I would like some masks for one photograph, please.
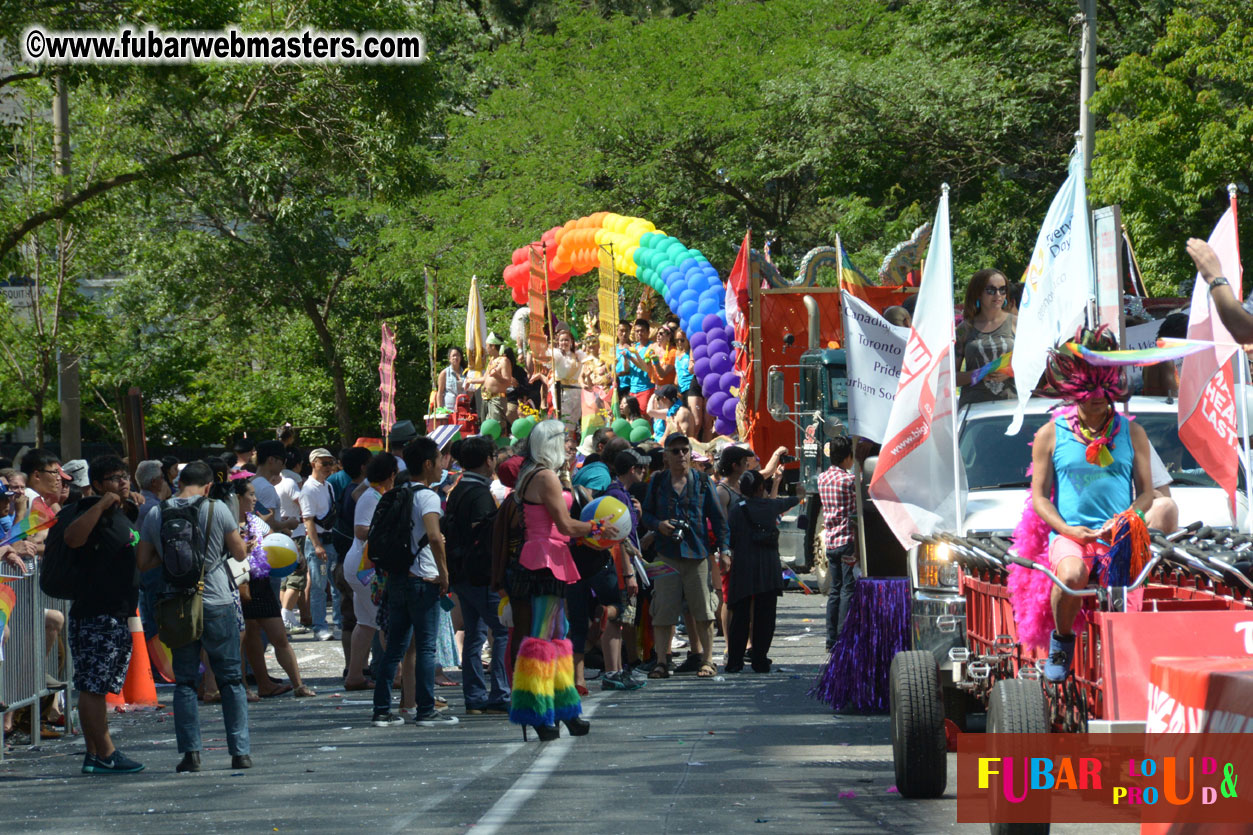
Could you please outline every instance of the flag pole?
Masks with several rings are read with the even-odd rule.
[[[961,495],[959,487],[962,481],[958,468],[963,466],[959,453],[958,436],[958,419],[959,415],[956,382],[957,359],[954,339],[950,339],[948,349],[950,366],[949,373],[949,384],[953,424],[952,435],[952,450],[954,465],[954,489],[955,517],[958,536],[964,536],[964,522],[961,503]],[[948,196],[951,188],[945,182],[942,186],[942,199],[945,203],[946,215],[948,212]],[[950,330],[951,328],[952,313],[950,309]],[[953,303],[950,298],[950,308]],[[925,259],[923,261],[925,270]],[[919,282],[921,288],[921,278]]]
[[[836,239],[837,251],[837,286],[842,292],[844,287],[844,274],[843,263],[844,251],[842,245],[841,237],[837,231]]]
[[[1237,367],[1239,374],[1239,402],[1241,407],[1236,411],[1240,416],[1240,432],[1241,468],[1244,472],[1246,485],[1246,507],[1245,520],[1236,519],[1237,530],[1243,530],[1247,525],[1250,512],[1253,511],[1253,481],[1250,477],[1249,428],[1249,418],[1247,412],[1249,388],[1249,365],[1247,356],[1242,349],[1238,355]],[[1227,188],[1236,238],[1236,250],[1239,254],[1238,238],[1237,189],[1236,183],[1229,183]],[[1237,282],[1240,286],[1240,293],[1243,293],[1241,267],[1241,276],[1237,276]]]

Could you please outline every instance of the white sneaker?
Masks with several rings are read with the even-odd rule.
[[[429,713],[417,719],[415,724],[421,727],[426,727],[430,728],[451,726],[459,723],[459,719],[454,715],[442,712],[437,710],[434,710]]]
[[[674,653],[687,647],[689,642],[684,638],[676,636],[672,639],[671,652]]]
[[[325,627],[316,629],[315,634],[315,638],[319,641],[330,641],[332,638],[332,630]]]

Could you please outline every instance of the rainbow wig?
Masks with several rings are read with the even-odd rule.
[[[509,719],[516,724],[538,726],[551,726],[555,724],[554,703],[554,684],[558,649],[554,642],[528,637],[521,644],[515,665]]]
[[[1045,396],[1060,398],[1069,403],[1079,403],[1103,397],[1113,402],[1121,402],[1127,399],[1129,392],[1124,368],[1116,366],[1095,366],[1084,359],[1075,346],[1081,346],[1094,351],[1114,350],[1118,348],[1116,337],[1104,324],[1095,330],[1081,328],[1073,340],[1051,349],[1044,374],[1045,384],[1041,391]]]
[[[558,639],[551,642],[555,650],[555,675],[553,683],[555,720],[573,720],[581,714],[581,700],[574,681],[573,652],[572,642],[567,639]]]

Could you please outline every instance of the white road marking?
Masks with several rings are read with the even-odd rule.
[[[480,778],[483,774],[491,772],[500,763],[524,746],[521,742],[506,744],[497,754],[483,761],[477,769],[461,778],[443,791],[432,795],[428,795],[408,814],[395,820],[390,830],[392,834],[407,831],[416,818],[439,805],[454,794],[460,793],[470,784]]]
[[[574,742],[572,737],[564,736],[557,740],[546,744],[545,748],[530,766],[486,813],[467,831],[467,835],[493,835],[514,821],[515,815],[543,786],[571,749]],[[600,696],[587,698],[583,718],[590,718],[595,712],[600,703]]]

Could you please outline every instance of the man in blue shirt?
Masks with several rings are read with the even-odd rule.
[[[642,509],[642,522],[658,531],[657,549],[661,561],[671,571],[655,578],[652,605],[652,615],[658,663],[649,677],[664,678],[669,676],[669,652],[674,628],[686,600],[689,612],[689,630],[694,652],[701,660],[698,676],[708,678],[718,674],[713,659],[713,621],[717,605],[712,579],[712,561],[729,551],[728,529],[722,509],[708,476],[691,469],[691,446],[687,436],[676,432],[665,437],[664,448],[666,468],[654,476],[648,487]],[[707,523],[712,526],[717,547],[711,553],[708,546]]]

